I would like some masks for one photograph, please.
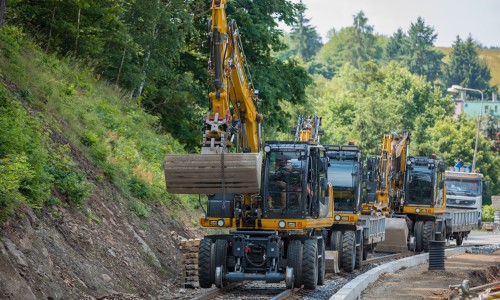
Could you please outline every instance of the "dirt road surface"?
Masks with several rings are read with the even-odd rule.
[[[448,285],[456,285],[461,284],[464,279],[470,279],[470,287],[473,287],[496,281],[500,281],[500,250],[490,254],[460,254],[447,258],[445,262],[445,271],[428,271],[428,264],[425,264],[410,268],[401,270],[394,274],[390,273],[383,274],[376,282],[371,284],[361,295],[361,299],[403,299],[407,300],[426,299],[448,299],[450,289]]]

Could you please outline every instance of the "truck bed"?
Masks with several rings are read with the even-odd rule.
[[[447,208],[445,215],[446,225],[448,233],[452,233],[469,231],[479,229],[481,216],[480,212],[476,210],[472,210],[455,208]]]

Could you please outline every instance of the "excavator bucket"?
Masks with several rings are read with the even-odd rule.
[[[258,193],[260,190],[262,159],[261,153],[225,153],[224,155],[218,154],[171,154],[166,156],[164,166],[165,175],[167,190],[169,193],[182,194],[209,194],[220,193],[224,190],[227,193]]]
[[[383,252],[387,252],[404,253],[408,252],[407,238],[408,236],[408,227],[405,218],[386,218],[385,223],[385,241],[377,243],[375,251]]]

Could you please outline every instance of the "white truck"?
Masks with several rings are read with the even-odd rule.
[[[446,192],[446,211],[445,215],[446,229],[446,237],[455,239],[457,246],[460,246],[471,230],[479,229],[481,226],[482,211],[483,179],[483,175],[479,173],[470,172],[470,168],[466,167],[459,168],[453,166],[450,170],[445,172]],[[487,181],[484,186],[488,186]]]

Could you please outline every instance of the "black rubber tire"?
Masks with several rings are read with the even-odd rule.
[[[305,289],[313,290],[316,289],[318,281],[318,246],[317,239],[307,239],[304,243],[303,256],[302,263],[303,267],[302,282]]]
[[[337,251],[338,253],[339,260],[338,265],[339,268],[342,268],[342,239],[343,239],[341,231],[332,231],[330,235],[329,245],[330,244],[329,250]]]
[[[363,260],[364,262],[367,258],[368,254],[369,251],[368,246],[365,246],[363,249]]]
[[[218,239],[220,240],[216,240],[214,252],[215,252],[215,261],[214,270],[218,267],[222,266],[223,273],[227,273],[227,254],[228,244],[226,240]],[[224,280],[222,283],[222,286],[218,286],[219,283],[215,282],[216,286],[220,288],[221,288],[227,284],[227,281]],[[215,272],[214,275],[214,281],[216,281],[215,278]]]
[[[355,233],[354,231],[346,231],[343,233],[342,248],[343,248],[342,253],[342,264],[344,271],[348,272],[352,272],[354,270],[355,266],[356,256]]]
[[[199,284],[201,288],[208,288],[212,287],[213,282],[214,270],[212,262],[212,240],[207,238],[203,238],[200,242],[198,258],[198,276]]]
[[[361,241],[359,246],[356,246],[356,254],[355,267],[356,269],[360,269],[362,264],[363,258],[364,246],[364,242],[362,237],[361,236]]]
[[[294,288],[300,288],[302,284],[302,270],[303,250],[303,246],[300,240],[293,240],[289,242],[287,253],[287,266],[293,268],[294,280]]]
[[[416,252],[418,252],[422,251],[423,247],[423,222],[421,221],[417,221],[414,226],[416,226],[414,228],[415,244]]]
[[[430,247],[430,241],[434,240],[435,232],[435,225],[433,221],[426,221],[423,226],[423,241],[422,245],[424,252],[428,252]]]
[[[463,242],[463,238],[462,233],[457,233],[456,240],[456,244],[457,246],[461,246]]]
[[[325,241],[322,239],[318,239],[318,254],[322,257],[318,259],[318,279],[317,284],[320,285],[324,285],[325,279],[326,266],[325,265]]]

